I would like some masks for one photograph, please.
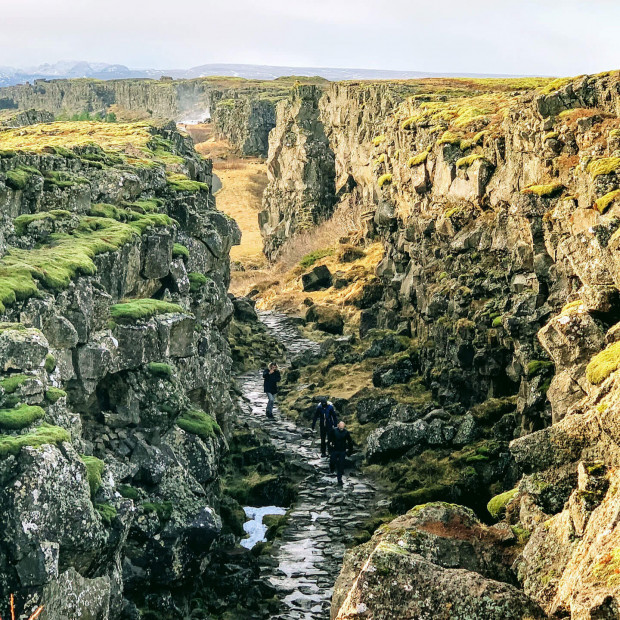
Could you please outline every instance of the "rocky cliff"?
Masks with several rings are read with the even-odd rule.
[[[341,599],[335,597],[333,611],[338,618],[387,617],[424,617],[439,606],[447,611],[435,617],[509,617],[509,607],[519,617],[617,617],[619,595],[614,575],[617,557],[615,511],[617,490],[613,471],[620,453],[615,437],[615,372],[620,366],[615,334],[619,315],[616,263],[620,158],[619,75],[615,72],[569,80],[419,82],[408,94],[394,87],[335,83],[313,99],[313,129],[296,120],[295,111],[306,105],[307,93],[301,90],[279,108],[276,129],[271,133],[269,163],[272,176],[262,219],[266,248],[272,252],[295,230],[304,187],[312,186],[319,220],[342,207],[362,211],[368,236],[383,241],[385,255],[376,272],[382,284],[382,300],[361,310],[360,335],[375,338],[378,328],[415,341],[405,353],[398,341],[380,340],[376,350],[398,352],[373,380],[375,386],[406,382],[417,371],[439,410],[402,416],[398,403],[377,401],[352,409],[362,429],[370,418],[382,427],[368,435],[367,455],[376,461],[404,453],[420,470],[430,464],[427,449],[436,444],[455,451],[456,435],[469,418],[469,446],[484,436],[500,442],[499,456],[489,444],[464,458],[481,475],[485,462],[505,459],[504,493],[490,503],[491,514],[507,519],[484,534],[490,548],[505,549],[513,568],[506,574],[496,562],[490,571],[468,554],[450,550],[458,559],[449,560],[416,542],[423,531],[430,531],[447,545],[480,536],[470,518],[445,507],[393,524],[399,533],[391,538],[381,530],[364,549],[357,549],[344,565]],[[317,144],[318,164],[329,160],[330,174],[314,175],[307,143]],[[440,593],[438,584],[462,577],[462,597]],[[489,592],[489,608],[465,596],[470,589]],[[506,583],[518,586],[530,598],[524,602],[522,591],[506,592]],[[304,149],[296,149],[295,132],[303,133]],[[417,603],[406,591],[429,595]],[[507,486],[516,478],[522,477],[514,491]],[[502,442],[515,437],[509,452]],[[340,360],[347,345],[340,344]]]
[[[0,510],[3,526],[0,536],[0,592],[18,594],[19,607],[28,614],[39,604],[46,606],[41,618],[131,618],[153,614],[159,617],[188,617],[191,594],[198,585],[211,545],[220,531],[218,479],[220,457],[227,448],[226,435],[233,404],[229,395],[231,358],[224,331],[234,309],[227,295],[229,272],[228,250],[240,239],[236,225],[216,210],[210,190],[211,166],[172,125],[84,123],[43,124],[0,132],[0,202],[2,206],[0,274]]]
[[[119,118],[142,119],[171,119],[188,122],[210,118],[219,130],[243,156],[267,156],[268,134],[275,125],[275,108],[277,101],[286,96],[293,82],[287,79],[266,82],[233,78],[217,77],[188,80],[161,80],[139,79],[102,81],[87,79],[65,80],[36,80],[34,84],[29,84],[0,88],[0,111],[23,112],[32,109],[47,111],[59,118],[90,115],[103,117],[112,112]]]

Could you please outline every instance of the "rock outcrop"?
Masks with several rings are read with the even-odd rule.
[[[0,202],[2,206],[0,274],[0,375],[0,591],[14,592],[26,613],[40,603],[46,607],[40,618],[134,618],[140,610],[188,617],[192,589],[220,530],[218,481],[220,456],[227,450],[226,433],[234,406],[229,393],[231,359],[225,333],[234,308],[227,294],[230,246],[240,240],[237,225],[216,210],[210,189],[211,166],[172,125],[86,123],[43,124],[0,132]]]

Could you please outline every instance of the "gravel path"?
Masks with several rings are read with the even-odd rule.
[[[256,370],[237,377],[243,394],[241,423],[267,430],[276,446],[290,458],[302,463],[308,475],[300,482],[298,498],[291,511],[291,517],[282,538],[275,543],[273,565],[265,567],[263,576],[276,587],[282,602],[282,611],[273,619],[292,620],[321,620],[329,618],[330,603],[334,583],[339,573],[346,545],[360,524],[370,516],[380,499],[379,493],[358,470],[346,469],[343,488],[336,487],[336,478],[329,475],[328,460],[320,457],[320,441],[317,435],[314,441],[308,429],[302,429],[289,420],[276,408],[274,420],[268,420],[265,415],[267,399],[262,390],[262,374]],[[316,343],[303,338],[286,315],[275,313],[260,313],[260,318],[275,336],[283,342],[290,357],[306,349],[318,347]]]

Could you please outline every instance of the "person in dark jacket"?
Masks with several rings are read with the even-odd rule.
[[[331,429],[337,425],[338,423],[337,415],[334,407],[326,398],[322,398],[315,411],[312,423],[312,429],[314,432],[317,420],[319,421],[319,425],[321,441],[321,454],[324,458],[326,455],[327,436]]]
[[[344,469],[346,455],[350,455],[353,450],[353,443],[352,438],[348,430],[346,430],[344,421],[340,421],[337,426],[331,429],[329,435],[330,459],[330,473],[336,472],[339,487],[343,485],[342,477]]]
[[[273,409],[275,402],[276,395],[278,391],[278,384],[282,378],[276,362],[272,362],[263,372],[264,386],[264,390],[268,398],[268,402],[266,410],[266,414],[268,418],[273,418]]]

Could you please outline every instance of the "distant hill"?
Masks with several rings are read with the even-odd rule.
[[[61,61],[53,64],[44,64],[36,67],[18,68],[0,66],[0,86],[8,86],[43,79],[91,78],[96,79],[152,78],[157,79],[164,75],[179,79],[188,79],[215,75],[239,77],[250,79],[271,80],[286,76],[295,75],[307,77],[318,76],[331,81],[347,80],[408,79],[431,77],[515,77],[513,76],[469,73],[437,73],[417,71],[402,71],[367,69],[340,68],[296,67],[241,64],[206,64],[187,69],[133,69],[121,64],[91,63],[83,61]]]

